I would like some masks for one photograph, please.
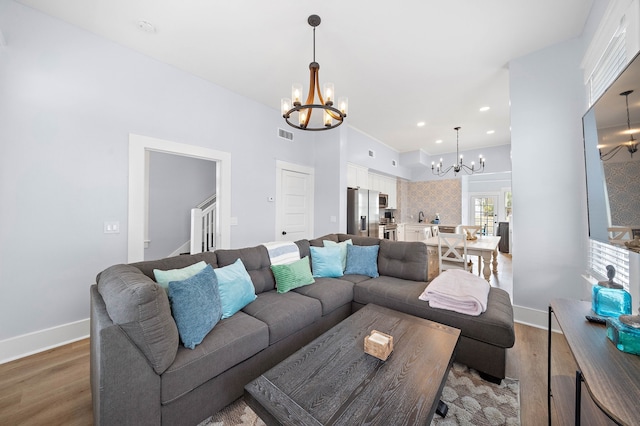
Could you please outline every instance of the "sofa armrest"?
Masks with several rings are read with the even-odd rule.
[[[94,425],[159,425],[161,421],[161,380],[145,356],[120,327],[112,322],[108,314],[103,300],[95,284],[90,289],[91,322],[90,339],[90,376],[93,406]]]

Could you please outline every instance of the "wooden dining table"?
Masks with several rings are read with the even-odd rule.
[[[489,282],[491,274],[491,266],[493,266],[493,272],[497,274],[498,266],[498,247],[501,237],[499,236],[478,236],[477,240],[467,240],[467,256],[480,256],[483,260],[484,266],[482,270],[484,278]],[[424,241],[427,246],[429,255],[434,255],[436,260],[438,257],[438,236],[434,236]],[[464,246],[461,243],[455,247],[462,251]],[[433,265],[430,261],[430,266]]]

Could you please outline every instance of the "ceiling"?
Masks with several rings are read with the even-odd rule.
[[[307,21],[308,15],[317,14],[323,21],[316,31],[316,60],[320,65],[320,83],[333,81],[337,97],[349,96],[349,111],[345,123],[402,152],[420,149],[431,155],[455,151],[455,127],[460,126],[460,150],[510,144],[508,64],[510,60],[580,35],[594,0],[409,0],[394,2],[363,0],[338,1],[280,0],[268,2],[261,0],[17,0],[53,16],[210,81],[270,107],[279,115],[280,98],[290,97],[291,83],[302,82],[306,93],[309,76],[308,65],[313,59],[313,32]],[[137,26],[140,20],[148,21],[156,29],[147,33]],[[478,111],[483,105],[491,108],[485,112]]]

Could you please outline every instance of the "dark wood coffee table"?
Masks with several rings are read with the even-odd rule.
[[[460,333],[457,329],[371,304],[363,308],[310,343],[276,366],[245,386],[245,402],[269,425],[279,424],[296,425],[339,425],[368,424],[391,425],[415,424],[428,425],[435,413],[454,355]],[[394,339],[394,350],[386,361],[382,361],[364,352],[364,339],[373,329],[392,335]]]

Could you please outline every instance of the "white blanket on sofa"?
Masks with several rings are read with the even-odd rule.
[[[263,244],[267,249],[270,259],[271,265],[281,265],[291,263],[300,259],[300,253],[298,247],[294,242],[286,241],[280,242],[269,242]]]
[[[486,311],[488,296],[490,285],[487,281],[469,272],[462,270],[451,269],[443,272],[430,283],[419,297],[420,300],[428,301],[431,307],[450,310],[464,314],[477,316]]]

